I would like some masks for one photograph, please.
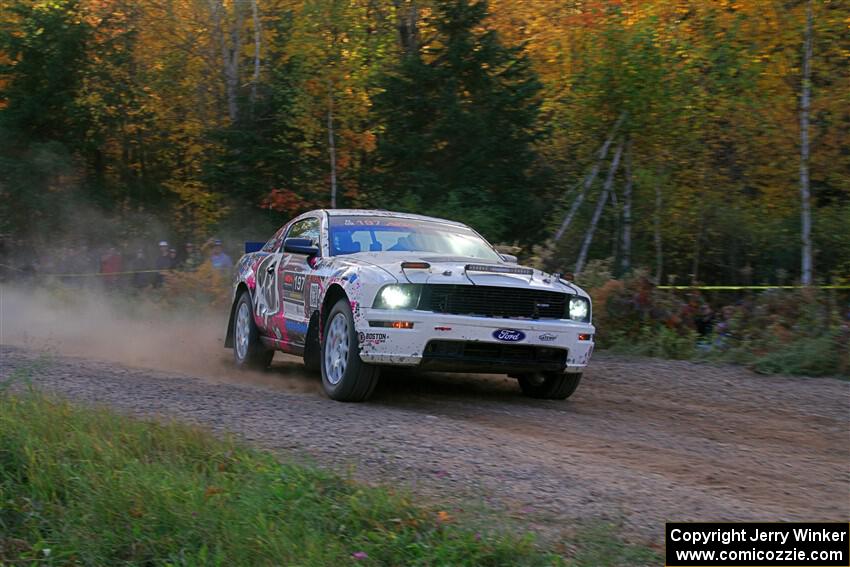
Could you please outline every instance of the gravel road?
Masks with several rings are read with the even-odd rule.
[[[241,374],[231,371],[194,375],[126,366],[117,363],[54,355],[30,369],[33,384],[78,401],[103,403],[129,413],[171,417],[236,434],[266,448],[309,459],[364,480],[401,485],[428,499],[472,504],[547,534],[567,532],[576,524],[599,519],[618,521],[631,540],[661,543],[664,520],[848,520],[850,516],[850,381],[760,376],[737,367],[596,355],[577,393],[567,402],[529,400],[521,397],[513,379],[489,376],[397,373],[386,377],[369,404],[341,404],[322,397],[317,379],[306,375],[295,361],[279,354],[272,369],[264,374]],[[44,358],[39,350],[0,345],[0,378]]]

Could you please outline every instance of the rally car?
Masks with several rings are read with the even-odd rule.
[[[225,345],[232,349],[237,367],[261,369],[269,365],[276,350],[302,356],[307,367],[321,373],[324,390],[330,398],[342,401],[365,401],[375,388],[382,366],[409,367],[454,372],[501,373],[517,378],[522,392],[535,398],[565,399],[575,391],[594,348],[590,298],[581,288],[555,275],[516,265],[516,258],[499,252],[474,230],[461,223],[425,216],[376,210],[311,210],[292,220],[256,251],[246,252],[237,265]]]

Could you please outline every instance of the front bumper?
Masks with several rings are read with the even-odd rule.
[[[516,373],[540,370],[578,373],[587,365],[593,350],[592,334],[596,331],[592,324],[561,320],[508,319],[445,314],[421,311],[403,311],[360,308],[355,316],[361,359],[366,363],[385,365],[420,366],[424,368],[445,371],[493,373]],[[501,330],[520,331],[506,335],[514,340],[498,340],[493,334]],[[389,325],[395,322],[412,323],[413,328],[395,328]],[[592,340],[580,340],[578,335],[590,336]]]

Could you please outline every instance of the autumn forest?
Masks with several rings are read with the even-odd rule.
[[[0,0],[0,236],[19,250],[63,239],[69,244],[129,246],[162,238],[201,240],[216,234],[231,239],[263,239],[292,215],[317,207],[373,207],[430,214],[467,222],[495,243],[517,246],[520,256],[553,269],[580,272],[589,262],[608,258],[616,276],[643,267],[657,282],[747,284],[829,281],[850,271],[850,6],[844,0],[17,0]]]

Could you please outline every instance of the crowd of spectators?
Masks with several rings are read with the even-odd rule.
[[[233,266],[232,258],[225,250],[223,241],[211,238],[200,247],[191,242],[186,242],[179,246],[173,246],[165,239],[151,245],[122,246],[110,245],[101,249],[71,244],[42,251],[30,250],[23,246],[10,247],[8,241],[0,243],[0,280],[24,279],[45,276],[54,278],[68,284],[83,286],[95,282],[105,287],[142,288],[162,286],[167,273],[174,271],[195,271],[206,263],[219,272],[229,274]]]

